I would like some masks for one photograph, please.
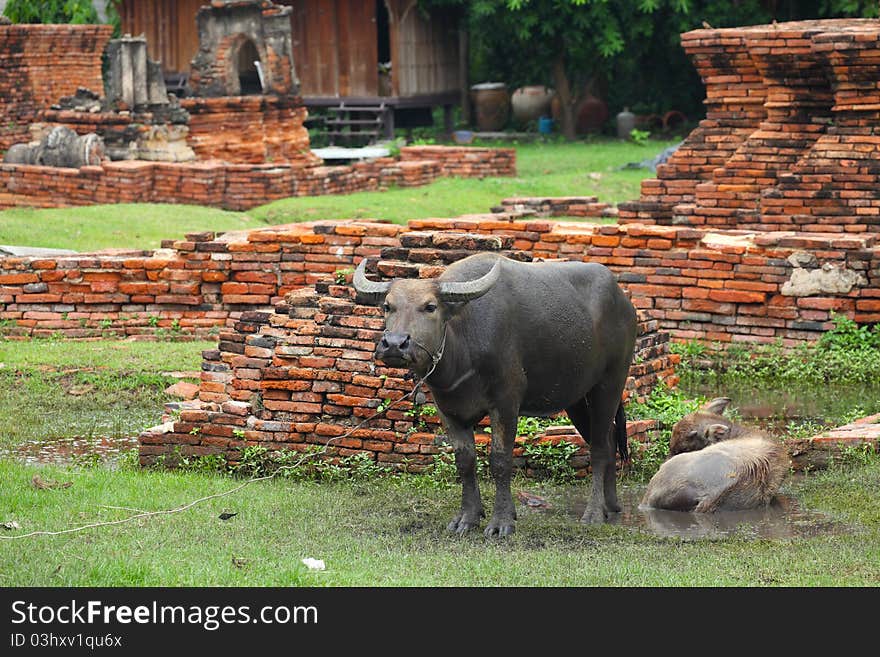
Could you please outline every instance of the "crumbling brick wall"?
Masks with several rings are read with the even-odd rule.
[[[682,45],[691,53],[707,87],[707,117],[665,164],[658,167],[657,178],[643,181],[640,200],[620,205],[620,221],[757,230],[795,230],[814,233],[880,233],[880,190],[876,162],[879,141],[873,133],[878,119],[876,81],[880,71],[880,24],[874,19],[836,19],[733,28],[696,30],[682,35]],[[733,122],[736,105],[742,98],[750,98],[745,121]],[[713,161],[706,156],[705,148],[715,143],[736,145],[735,150],[720,145]],[[709,66],[704,66],[695,54],[699,52],[708,55]],[[716,133],[710,137],[704,128],[708,120]],[[727,120],[710,118],[720,109]],[[762,102],[763,117],[757,110],[757,100]]]
[[[198,408],[182,409],[179,420],[144,432],[140,438],[141,463],[147,465],[162,457],[220,454],[232,465],[239,463],[244,446],[257,444],[271,450],[305,451],[326,444],[329,457],[343,457],[363,451],[380,464],[412,472],[424,472],[441,449],[437,435],[443,432],[437,415],[420,415],[407,400],[355,430],[355,426],[371,417],[385,400],[398,401],[412,388],[404,370],[375,364],[372,352],[385,324],[379,307],[360,305],[348,280],[330,278],[295,291],[271,311],[246,313],[220,334],[217,348],[204,352]],[[439,273],[449,263],[478,251],[494,251],[521,260],[531,260],[529,253],[512,250],[513,237],[430,231],[402,234],[398,245],[381,246],[381,242],[362,247],[379,270],[390,276],[426,277]],[[657,322],[643,319],[624,398],[643,400],[657,383],[675,385],[674,366],[678,358],[668,352],[669,334],[657,331]],[[589,449],[580,436],[570,427],[554,430],[552,440],[568,439],[581,447],[572,462],[582,477],[589,468]],[[627,429],[633,439],[643,440],[651,422],[630,422]],[[338,235],[353,249],[359,235]],[[514,456],[523,465],[521,437]],[[477,441],[486,444],[490,436],[480,430]],[[333,238],[333,231],[318,233]]]
[[[0,132],[0,150],[6,150],[12,144],[29,140],[28,126],[33,122],[39,110],[47,107],[63,96],[74,94],[78,87],[86,87],[98,93],[102,92],[101,55],[112,34],[112,25],[66,25],[14,24],[0,26]]]
[[[101,165],[70,169],[26,165],[0,164],[0,209],[19,206],[42,207],[61,207],[107,203],[185,203],[243,211],[281,198],[351,192],[424,185],[444,175],[474,177],[515,175],[515,149],[472,148],[440,147],[432,152],[439,159],[425,160],[415,157],[408,146],[401,149],[401,159],[387,157],[339,166],[314,166],[313,156],[295,151],[295,143],[278,137],[278,131],[271,131],[253,145],[253,151],[237,149],[240,159],[258,159],[257,152],[276,152],[289,159],[280,162],[242,163],[214,160],[190,162],[157,162],[137,160],[109,161]]]
[[[308,132],[304,125],[308,113],[300,97],[253,95],[182,99],[181,104],[190,114],[188,142],[200,159],[217,159],[229,162],[257,164],[270,163],[293,163],[304,166],[320,164],[321,160],[311,152]]]
[[[875,234],[852,235],[719,230],[639,224],[605,225],[519,217],[511,212],[431,220],[411,220],[407,226],[377,222],[324,222],[278,226],[252,231],[192,234],[181,240],[168,240],[155,252],[88,254],[47,258],[0,258],[0,317],[5,335],[98,335],[108,330],[127,335],[148,335],[160,328],[203,334],[238,318],[241,312],[263,310],[281,303],[286,292],[314,284],[390,247],[400,251],[384,274],[401,273],[405,253],[429,231],[442,245],[465,233],[497,237],[534,258],[562,258],[598,262],[609,266],[632,296],[634,304],[674,338],[725,342],[769,343],[781,338],[788,345],[814,340],[831,327],[832,313],[843,313],[861,323],[880,322],[880,245]]]

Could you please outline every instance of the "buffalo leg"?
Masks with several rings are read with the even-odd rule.
[[[495,485],[495,501],[492,515],[484,533],[487,537],[496,536],[506,536],[515,532],[516,511],[511,492],[511,481],[513,466],[513,449],[516,436],[517,416],[515,412],[509,411],[505,413],[499,412],[489,413],[492,427],[492,440],[490,458],[490,469]]]
[[[469,428],[458,427],[444,418],[449,438],[454,450],[456,468],[462,487],[462,497],[460,511],[447,526],[448,530],[459,534],[463,534],[479,526],[480,521],[485,515],[476,476],[476,453],[473,430]]]
[[[592,470],[592,488],[590,501],[582,517],[582,522],[593,523],[602,523],[609,513],[617,512],[621,510],[617,497],[616,484],[616,445],[611,429],[620,401],[619,393],[604,386],[597,386],[588,395],[588,400],[582,400],[565,410],[584,439],[590,443],[590,455]]]

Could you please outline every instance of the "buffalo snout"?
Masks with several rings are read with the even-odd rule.
[[[401,366],[413,361],[412,346],[412,341],[409,333],[393,332],[386,332],[378,343],[375,353],[376,358],[391,366]]]

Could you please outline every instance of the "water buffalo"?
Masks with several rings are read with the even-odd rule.
[[[669,444],[669,457],[685,452],[699,450],[718,441],[737,437],[749,432],[749,428],[735,423],[722,415],[731,401],[728,397],[720,397],[712,400],[704,405],[697,411],[682,418],[675,424]]]
[[[725,510],[744,510],[767,506],[774,498],[789,468],[789,457],[783,444],[758,431],[732,422],[720,414],[731,400],[718,397],[700,410],[684,417],[675,425],[670,443],[670,458],[664,462],[649,483],[640,505],[644,509],[663,509],[676,511],[711,512]],[[673,441],[676,451],[673,455]]]
[[[592,496],[581,520],[592,523],[603,522],[609,513],[621,510],[617,499],[615,448],[627,458],[626,429],[621,399],[633,354],[637,329],[636,312],[608,269],[597,263],[567,262],[522,263],[491,253],[474,254],[451,265],[437,279],[399,279],[392,282],[375,282],[366,278],[363,260],[354,274],[355,289],[363,296],[377,301],[384,298],[385,329],[374,356],[389,366],[408,368],[426,380],[454,450],[457,470],[463,487],[460,511],[447,526],[450,531],[464,533],[478,526],[484,513],[475,471],[474,425],[488,414],[492,428],[490,468],[496,487],[494,509],[484,534],[505,536],[514,532],[516,513],[510,489],[514,443],[519,415],[546,416],[564,410],[580,433],[591,445]]]

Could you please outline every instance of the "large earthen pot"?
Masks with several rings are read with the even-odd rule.
[[[471,86],[471,96],[475,111],[478,130],[485,132],[499,131],[504,128],[508,121],[510,108],[510,100],[505,83],[486,82]]]
[[[535,121],[544,116],[550,116],[551,104],[554,95],[552,90],[544,86],[534,85],[517,88],[511,96],[511,107],[514,120],[519,124],[525,124],[531,121]]]
[[[576,117],[576,130],[577,134],[583,134],[599,132],[602,128],[609,117],[609,111],[606,103],[601,99],[589,94],[579,105]]]

